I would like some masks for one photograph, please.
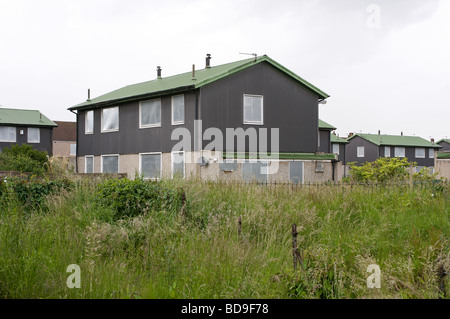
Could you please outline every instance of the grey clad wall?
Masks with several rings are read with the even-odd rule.
[[[330,130],[319,130],[320,144],[317,151],[327,153],[332,153],[330,138]]]
[[[353,162],[357,162],[359,164],[363,164],[366,162],[371,162],[376,160],[379,156],[379,147],[376,145],[358,136],[352,138],[346,146],[345,151],[345,163]],[[357,157],[357,146],[364,146],[364,157]]]
[[[52,153],[52,149],[53,145],[52,141],[52,137],[53,127],[40,127],[40,143],[28,143],[28,126],[16,126],[16,143],[6,142],[0,142],[0,150],[6,147],[9,147],[14,144],[20,144],[18,145],[27,144],[32,145],[36,149],[42,151],[46,151],[51,157]],[[20,134],[22,130],[23,134]],[[32,127],[34,126],[29,126]]]
[[[195,114],[196,96],[196,92],[185,92],[185,120],[184,124],[178,125],[172,125],[171,116],[171,96],[161,97],[161,127],[143,128],[139,128],[139,102],[131,102],[119,105],[119,131],[101,133],[101,108],[94,109],[94,134],[85,134],[85,117],[86,111],[78,111],[78,156],[91,155],[120,154],[133,154],[149,152],[170,152],[173,146],[179,142],[179,140],[171,140],[172,130],[184,127],[193,132]],[[193,149],[193,135],[191,132],[191,149]]]
[[[318,97],[302,87],[286,76],[265,63],[259,63],[254,66],[234,74],[226,78],[201,88],[200,101],[200,112],[202,120],[203,130],[209,127],[216,127],[222,130],[225,139],[225,132],[226,128],[241,128],[245,130],[251,127],[258,129],[263,128],[268,128],[268,150],[271,150],[270,143],[270,128],[279,128],[279,152],[317,152],[318,131],[317,127],[318,119]],[[243,125],[243,94],[263,95],[263,101],[264,125]],[[203,141],[203,148],[211,142]],[[226,145],[225,140],[223,144],[225,149]]]

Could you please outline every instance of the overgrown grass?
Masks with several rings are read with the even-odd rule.
[[[288,185],[267,186],[252,184],[186,182],[174,180],[162,181],[160,186],[176,192],[183,188],[186,194],[185,208],[173,213],[164,208],[145,210],[143,214],[118,219],[114,207],[99,204],[96,198],[98,183],[90,180],[76,180],[72,189],[49,195],[45,198],[45,209],[26,210],[15,193],[4,193],[0,203],[0,298],[439,298],[437,267],[442,264],[449,273],[450,267],[449,237],[450,231],[450,191],[448,186],[438,193],[431,187],[413,187],[403,186],[371,188],[367,186],[317,186],[292,187]],[[298,241],[305,267],[293,271],[291,226],[295,223],[299,229]],[[381,268],[381,289],[368,289],[367,284],[367,266],[375,263]],[[81,269],[81,288],[68,289],[66,282],[69,275],[65,270],[69,264],[78,264]],[[240,235],[237,230],[239,216],[242,222]],[[448,278],[445,282],[447,293],[450,289]]]

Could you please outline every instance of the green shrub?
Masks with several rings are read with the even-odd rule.
[[[38,175],[42,175],[46,170],[48,166],[48,159],[47,152],[34,149],[31,145],[25,144],[19,145],[15,144],[8,147],[4,147],[0,156],[0,170],[13,171],[23,172],[27,172]]]
[[[372,162],[367,162],[363,165],[359,165],[355,162],[348,163],[350,170],[350,180],[353,181],[365,183],[370,182],[382,182],[380,183],[404,180],[410,175],[406,169],[412,165],[415,167],[416,163],[408,162],[408,158],[390,158],[382,157]]]
[[[124,217],[136,216],[144,213],[148,211],[159,211],[165,209],[171,212],[179,210],[182,204],[182,197],[179,191],[163,188],[158,182],[150,181],[146,181],[140,178],[133,180],[125,179],[108,179],[98,185],[97,200],[98,204],[111,207],[114,211],[115,219],[120,219]]]

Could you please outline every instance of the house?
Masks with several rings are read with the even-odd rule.
[[[437,144],[441,146],[440,151],[450,151],[450,139],[442,139],[435,144]]]
[[[440,146],[417,136],[392,135],[378,134],[367,134],[360,133],[353,134],[346,140],[349,142],[346,147],[346,158],[345,163],[354,162],[361,164],[374,161],[381,157],[392,157],[407,158],[409,161],[417,163],[417,172],[424,167],[429,167],[434,168],[434,163],[435,151],[439,150]]]
[[[318,104],[330,96],[266,55],[211,67],[211,56],[207,54],[205,67],[197,70],[193,64],[192,71],[164,78],[161,67],[157,68],[156,80],[130,85],[81,103],[68,109],[77,115],[77,170],[81,173],[126,173],[131,179],[137,174],[150,179],[169,178],[176,176],[206,179],[248,180],[255,179],[261,182],[290,181],[296,182],[327,181],[333,178],[333,163],[337,157],[330,153],[319,154]]]
[[[36,150],[46,151],[50,156],[53,152],[52,148],[53,130],[57,125],[38,110],[28,110],[18,109],[0,108],[0,152],[5,147],[9,147],[14,144],[22,145],[23,144],[28,144],[33,146]]]
[[[60,159],[68,159],[71,165],[75,168],[76,162],[76,134],[77,136],[76,122],[60,121],[54,121],[58,126],[54,128],[53,133],[53,156]]]
[[[331,137],[331,132],[335,130],[336,130],[336,128],[330,124],[320,119],[319,120],[319,125],[318,123],[319,131],[319,135],[318,144],[319,152],[330,153],[332,153],[330,137]]]

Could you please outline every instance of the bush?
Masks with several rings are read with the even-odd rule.
[[[414,166],[417,163],[408,162],[407,158],[388,158],[382,157],[373,162],[367,162],[362,165],[357,165],[356,161],[348,164],[350,168],[350,180],[353,181],[365,183],[370,182],[380,182],[380,183],[404,180],[410,175],[406,169],[412,165]]]
[[[0,170],[13,171],[23,172],[27,172],[38,175],[42,175],[46,170],[48,166],[48,159],[47,152],[43,151],[35,150],[31,145],[25,144],[20,145],[16,144],[9,147],[3,148],[2,152],[0,155]]]
[[[178,191],[163,188],[158,182],[150,181],[146,181],[140,178],[134,180],[124,179],[109,179],[99,184],[97,194],[97,203],[101,205],[111,207],[114,211],[114,219],[120,219],[124,217],[136,216],[144,213],[148,211],[159,211],[165,209],[170,212],[177,211],[181,208],[182,202],[182,194]]]

